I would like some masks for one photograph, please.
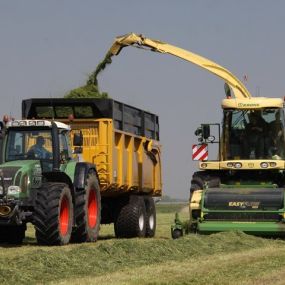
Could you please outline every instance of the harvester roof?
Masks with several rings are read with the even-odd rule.
[[[274,108],[283,108],[284,102],[281,98],[274,98],[256,97],[252,97],[250,98],[241,99],[239,98],[231,98],[223,99],[222,102],[222,108],[225,109],[253,109]]]

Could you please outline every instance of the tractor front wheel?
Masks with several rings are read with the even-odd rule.
[[[34,223],[36,231],[36,237],[39,244],[50,245],[61,245],[68,244],[70,240],[73,223],[73,206],[71,193],[70,189],[67,184],[63,183],[45,183],[42,187],[37,193],[35,205]]]

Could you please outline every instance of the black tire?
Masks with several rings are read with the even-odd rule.
[[[3,243],[8,242],[7,226],[4,225],[0,227],[0,243]]]
[[[152,197],[144,197],[145,206],[146,210],[146,232],[145,236],[148,237],[153,237],[155,236],[156,226],[156,210],[154,201]]]
[[[190,198],[191,198],[194,191],[198,190],[202,190],[205,188],[206,184],[208,188],[212,188],[219,187],[221,182],[220,179],[220,177],[214,171],[213,173],[208,171],[200,171],[194,173],[191,181],[190,194]]]
[[[70,241],[73,223],[73,206],[71,193],[70,189],[67,184],[63,183],[45,183],[37,192],[35,204],[34,222],[36,233],[36,238],[38,243],[44,245],[61,245],[68,244]]]
[[[115,234],[117,238],[124,238],[141,237],[145,237],[146,231],[146,212],[145,205],[143,197],[137,196],[133,196],[129,198],[129,203],[125,204],[120,210],[116,220],[114,224]]]
[[[173,239],[177,239],[183,236],[183,234],[182,230],[176,229],[175,229],[171,232],[172,236]]]
[[[76,226],[72,234],[72,242],[93,242],[97,240],[99,233],[101,217],[101,202],[100,189],[97,177],[95,173],[91,173],[88,177],[86,184],[85,190],[75,193],[75,220]]]
[[[25,237],[26,225],[27,224],[23,224],[21,225],[15,225],[1,226],[0,229],[0,243],[2,243],[6,242],[10,244],[17,245],[23,244],[22,243]]]

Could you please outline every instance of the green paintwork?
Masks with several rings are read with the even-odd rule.
[[[68,175],[72,182],[73,184],[74,180],[74,177],[75,169],[77,162],[75,161],[69,161],[69,162],[65,164],[60,167],[60,170],[64,172]]]
[[[23,182],[24,177],[27,175],[29,178],[29,182],[30,182],[25,192],[17,193],[19,194],[9,195],[9,196],[14,198],[17,199],[23,199],[29,197],[31,193],[33,186],[33,169],[34,171],[36,165],[40,165],[40,162],[37,160],[17,160],[15,161],[11,161],[0,165],[0,169],[8,168],[13,167],[18,167],[19,169],[15,175],[13,181],[12,185],[21,186]],[[20,185],[16,185],[15,179],[20,171],[22,172],[20,181]]]
[[[246,233],[258,235],[271,235],[269,236],[277,235],[281,235],[279,234],[285,235],[285,223],[278,222],[226,222],[222,221],[224,222],[204,222],[198,223],[198,232],[207,234],[224,231],[242,231]]]
[[[232,210],[210,210],[203,207],[204,203],[205,195],[206,191],[203,191],[201,199],[202,213],[203,213],[201,218],[195,221],[192,221],[192,223],[197,225],[197,231],[200,233],[209,234],[217,232],[230,231],[242,231],[251,234],[263,236],[276,236],[285,235],[285,221],[283,218],[282,222],[273,220],[265,222],[259,221],[249,222],[251,221],[225,221],[221,220],[211,221],[205,221],[202,217],[208,213],[250,213],[267,213],[278,214],[283,217],[285,210],[285,204],[282,209],[276,210],[265,209],[249,210],[238,209]],[[264,188],[269,188],[273,190],[278,186],[272,183],[258,183],[257,181],[250,183],[248,182],[244,184],[225,184],[221,185],[221,192],[225,188],[234,188],[243,189],[249,188],[250,189],[257,188],[261,189]]]

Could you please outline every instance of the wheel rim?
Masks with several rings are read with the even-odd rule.
[[[93,228],[96,226],[97,222],[97,208],[98,210],[97,204],[97,200],[96,195],[94,190],[91,190],[90,193],[88,200],[88,222],[90,227]]]
[[[60,211],[60,231],[61,235],[65,236],[66,235],[68,231],[69,221],[69,214],[70,216],[69,210],[70,212],[69,205],[68,197],[64,196],[61,202]]]
[[[142,213],[139,218],[139,227],[140,231],[142,231],[144,227],[144,217]]]
[[[149,227],[152,231],[154,227],[154,215],[152,214],[149,218]]]

